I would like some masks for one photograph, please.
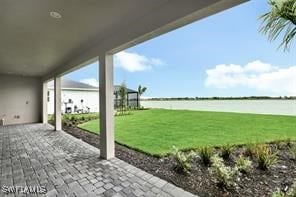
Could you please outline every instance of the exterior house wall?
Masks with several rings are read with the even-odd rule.
[[[80,110],[83,107],[88,107],[90,108],[90,112],[99,112],[99,96],[98,91],[90,90],[68,90],[62,89],[62,112],[65,113],[65,105],[64,103],[69,101],[70,98],[73,102],[73,104],[67,104],[67,107],[71,107],[72,108],[72,112],[74,112],[74,108],[75,104]],[[53,115],[54,111],[54,91],[53,89],[49,89],[48,113]],[[83,106],[81,103],[82,98],[83,100]]]
[[[16,124],[29,123],[41,122],[42,114],[42,83],[40,78],[26,77],[0,74],[0,119],[4,118],[4,125]]]
[[[83,107],[88,107],[90,108],[90,112],[99,112],[99,95],[98,90],[90,90],[84,89],[86,90],[78,89],[80,90],[70,89],[62,89],[62,112],[65,113],[65,105],[64,103],[69,101],[70,98],[73,102],[73,104],[67,104],[67,107],[71,107],[72,108],[72,112],[74,112],[74,108],[75,104],[80,110]],[[54,90],[49,88],[48,93],[49,91],[48,104],[48,114],[53,114],[54,112]],[[128,97],[129,97],[129,102],[128,102],[130,107],[137,107],[137,94],[135,93],[130,93]],[[81,101],[83,98],[83,105],[81,105]],[[114,98],[115,100],[115,96],[114,94]],[[118,95],[118,99],[120,98]]]

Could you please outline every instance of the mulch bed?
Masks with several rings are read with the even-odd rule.
[[[171,155],[161,158],[157,158],[137,151],[116,143],[115,148],[116,157],[121,159],[132,165],[133,165],[145,171],[161,178],[201,197],[208,196],[212,196],[216,197],[221,196],[246,196],[252,197],[259,196],[257,197],[269,196],[278,188],[285,190],[290,187],[296,177],[296,162],[292,160],[288,150],[288,144],[281,144],[278,154],[278,162],[267,171],[263,171],[257,168],[256,162],[253,162],[253,167],[252,172],[247,175],[240,175],[238,180],[236,182],[237,185],[231,189],[220,189],[215,182],[214,178],[210,173],[207,167],[204,166],[198,158],[194,159],[191,172],[186,175],[176,171],[175,168],[175,162]],[[94,134],[75,127],[63,127],[63,130],[72,135],[96,147],[99,147],[99,135]],[[232,157],[233,158],[237,156],[242,152],[242,148],[238,146],[233,152]],[[225,163],[233,167],[234,161],[231,159]],[[271,144],[270,146],[275,149],[276,144]]]

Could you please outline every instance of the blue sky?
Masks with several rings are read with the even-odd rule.
[[[258,33],[260,22],[257,17],[268,11],[268,3],[264,0],[253,0],[249,2],[209,17],[173,31],[123,51],[115,55],[115,66],[114,83],[119,84],[124,80],[129,88],[137,89],[140,83],[148,88],[144,96],[149,97],[169,97],[240,96],[263,95],[277,96],[284,95],[296,95],[296,45],[294,44],[289,52],[278,49],[279,41],[270,43],[265,36]],[[98,73],[97,62],[67,75],[67,78],[92,84],[98,83]]]

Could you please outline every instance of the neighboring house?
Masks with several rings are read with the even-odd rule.
[[[94,86],[79,82],[63,78],[61,82],[62,92],[61,90],[62,104],[62,113],[82,113],[95,112],[99,112],[99,88]],[[130,108],[134,108],[138,107],[138,92],[134,90],[127,88],[127,106]],[[48,82],[48,114],[54,114],[54,86],[53,82]],[[118,93],[120,86],[114,86],[114,107],[116,108],[118,105],[120,97],[119,97]]]

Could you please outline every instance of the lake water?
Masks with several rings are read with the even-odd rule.
[[[147,108],[153,108],[176,109],[194,110],[205,111],[211,111],[232,112],[246,113],[265,114],[289,115],[296,115],[296,100],[199,100],[189,101],[181,100],[179,101],[141,101],[141,105]]]

